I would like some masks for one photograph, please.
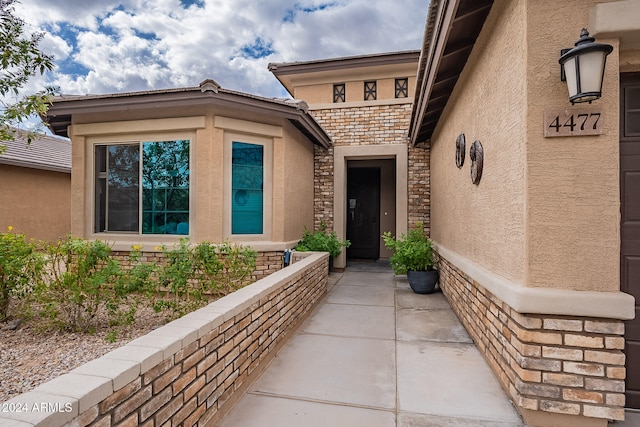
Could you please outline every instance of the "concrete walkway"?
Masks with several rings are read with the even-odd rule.
[[[222,427],[340,427],[382,427],[403,426],[465,427],[478,426],[514,427],[524,425],[490,369],[451,309],[442,294],[420,295],[413,293],[405,281],[395,281],[389,266],[372,263],[351,263],[344,273],[331,275],[330,282],[336,282],[330,289],[326,297],[222,421]]]

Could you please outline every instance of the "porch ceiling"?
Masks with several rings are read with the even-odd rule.
[[[460,0],[456,1],[432,0],[429,11],[418,72],[416,92],[410,125],[409,136],[412,144],[430,140],[470,54],[493,4],[493,0]]]

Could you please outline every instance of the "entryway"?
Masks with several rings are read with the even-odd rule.
[[[376,260],[382,257],[388,257],[387,251],[381,243],[381,234],[385,231],[395,232],[395,161],[391,159],[382,159],[378,160],[351,160],[347,162],[346,238],[352,243],[346,252],[348,260]]]
[[[636,315],[634,320],[627,321],[625,327],[626,353],[626,407],[640,409],[640,73],[630,73],[621,75],[620,174],[621,211],[621,290],[634,296],[636,300]]]

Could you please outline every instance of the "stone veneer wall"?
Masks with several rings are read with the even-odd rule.
[[[328,282],[328,253],[298,254],[294,264],[168,324],[64,375],[3,403],[4,410],[0,413],[0,425],[64,426],[71,427],[119,425],[124,426],[204,426],[220,417],[273,356],[278,348],[325,293]]]
[[[492,368],[519,411],[528,410],[605,419],[624,420],[625,384],[624,323],[619,320],[518,313],[445,259],[438,256],[437,264],[440,272],[440,285],[446,298]]]
[[[418,222],[422,222],[424,231],[430,236],[430,197],[431,193],[430,180],[430,145],[427,143],[421,143],[411,147],[410,145],[408,155],[408,229],[412,228],[416,226]]]
[[[408,210],[408,223],[410,227],[421,221],[428,232],[430,227],[430,213],[429,144],[420,144],[414,147],[408,147],[408,131],[412,105],[408,104],[379,105],[316,110],[312,111],[312,115],[332,139],[334,146],[398,144],[407,144],[409,153],[408,178],[409,203]],[[333,184],[334,165],[333,160],[333,147],[326,150],[316,146],[314,166],[315,193],[314,198],[314,227],[318,228],[322,221],[332,229],[334,220],[333,215]]]
[[[258,256],[256,260],[256,268],[254,274],[254,279],[259,280],[279,270],[283,267],[283,263],[284,251],[270,251],[268,252],[258,252]],[[147,252],[143,251],[140,260],[143,262],[147,262],[157,264],[161,264],[164,259],[163,252]],[[110,254],[122,264],[122,265],[127,266],[128,262],[129,251],[114,251]]]
[[[333,148],[325,149],[316,145],[314,145],[314,229],[316,230],[320,228],[321,223],[326,224],[329,229],[333,229],[334,224],[333,205],[333,197],[334,193],[333,180],[334,171],[333,152]]]

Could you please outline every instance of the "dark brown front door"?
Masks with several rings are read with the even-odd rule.
[[[347,169],[347,238],[352,244],[347,250],[347,258],[355,259],[371,259],[375,260],[379,259],[380,241],[380,167],[352,167]]]
[[[625,327],[627,376],[626,383],[626,406],[630,408],[640,408],[640,73],[621,74],[621,107],[620,174],[621,204],[621,290],[634,296],[636,300],[635,319],[627,322]]]

